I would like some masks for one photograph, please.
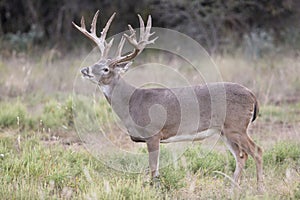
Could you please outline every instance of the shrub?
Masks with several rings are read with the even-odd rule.
[[[298,144],[284,141],[276,144],[274,146],[271,150],[266,152],[263,157],[264,161],[265,164],[268,165],[272,166],[273,165],[283,164],[284,162],[288,160],[299,161],[300,159],[300,145]]]
[[[0,128],[23,128],[25,127],[27,118],[25,116],[27,115],[27,111],[24,105],[19,102],[15,103],[17,104],[7,103],[1,103],[0,106],[0,111],[1,109],[0,116]]]
[[[55,100],[49,100],[51,101],[47,102],[45,106],[42,114],[40,118],[42,125],[48,127],[46,128],[60,127],[64,125],[65,125],[65,118],[63,106],[58,102]]]

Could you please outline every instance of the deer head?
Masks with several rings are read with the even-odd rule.
[[[121,39],[114,57],[108,57],[109,51],[113,43],[114,39],[113,37],[108,43],[106,40],[106,36],[110,26],[115,16],[114,12],[103,29],[100,37],[97,36],[96,31],[96,26],[99,10],[95,14],[92,22],[90,31],[89,33],[86,29],[84,17],[82,17],[80,27],[73,22],[72,23],[76,28],[90,39],[96,43],[100,51],[101,55],[99,61],[92,65],[93,66],[84,67],[81,71],[83,77],[90,80],[95,83],[101,85],[108,85],[114,80],[120,78],[119,73],[122,71],[126,71],[131,64],[133,59],[142,52],[146,45],[153,43],[157,38],[157,37],[151,40],[148,39],[155,33],[150,33],[151,28],[152,24],[151,20],[151,16],[149,15],[146,27],[141,16],[139,14],[138,16],[140,24],[140,30],[139,41],[136,37],[136,32],[131,25],[128,25],[130,33],[130,35],[124,34]],[[122,55],[122,50],[126,40],[132,45],[134,49],[129,54]]]

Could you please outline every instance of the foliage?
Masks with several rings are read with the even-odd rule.
[[[57,127],[61,126],[65,124],[65,121],[64,108],[61,104],[54,100],[50,100],[50,101],[46,103],[44,108],[43,113],[41,117],[41,124],[42,126],[46,126],[48,128]]]
[[[163,189],[167,191],[175,191],[182,188],[186,186],[185,182],[184,184],[184,179],[186,175],[186,170],[182,167],[176,169],[170,165],[162,170],[160,176],[161,176],[162,188]]]
[[[276,166],[281,165],[290,160],[297,162],[300,164],[300,147],[298,143],[294,142],[295,143],[284,141],[277,143],[271,150],[264,154],[264,163],[267,165],[272,166]]]
[[[47,100],[44,104],[42,112],[37,116],[32,115],[27,109],[27,105],[19,101],[15,103],[0,102],[0,129],[5,129],[9,128],[23,130],[23,129],[30,130],[42,130],[42,129],[46,131],[50,128],[55,130],[64,129],[75,129],[76,122],[79,123],[85,124],[85,127],[91,130],[97,130],[99,123],[104,124],[112,120],[112,113],[111,108],[109,108],[105,100],[99,100],[95,105],[91,107],[89,99],[77,99],[73,100],[72,96],[68,96],[65,100],[57,100],[53,98]]]
[[[67,45],[72,46],[76,34],[71,25],[72,21],[79,21],[83,14],[89,21],[96,9],[101,9],[101,18],[107,19],[113,12],[117,12],[119,17],[112,28],[116,31],[123,31],[127,23],[138,25],[136,18],[136,13],[140,13],[145,17],[149,14],[152,14],[155,26],[160,27],[171,28],[187,34],[194,38],[202,44],[211,52],[220,51],[222,47],[227,46],[237,47],[241,45],[241,41],[250,42],[248,45],[253,53],[258,55],[263,53],[265,46],[260,46],[264,43],[267,43],[271,37],[270,45],[277,45],[279,40],[296,48],[299,43],[299,26],[295,26],[299,16],[299,3],[295,0],[286,1],[282,0],[260,1],[255,0],[239,1],[233,0],[225,1],[219,0],[215,1],[199,0],[186,1],[146,0],[135,2],[130,1],[123,3],[117,0],[91,1],[83,2],[78,0],[61,2],[56,0],[52,1],[43,2],[39,0],[30,0],[28,1],[2,1],[0,4],[0,32],[7,36],[8,41],[14,46],[20,49],[24,48],[29,44],[40,44],[44,41],[59,43],[63,46]],[[105,20],[100,20],[101,25],[104,26]]]
[[[14,104],[8,103],[1,103],[0,106],[0,111],[1,109],[0,116],[0,127],[1,129],[6,128],[21,128],[25,126],[27,120],[28,120],[26,111],[27,112],[26,108],[22,103],[18,102]]]

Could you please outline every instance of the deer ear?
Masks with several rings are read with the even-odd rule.
[[[115,69],[119,72],[117,73],[122,73],[126,72],[132,63],[131,61],[128,62],[120,63],[115,66]]]

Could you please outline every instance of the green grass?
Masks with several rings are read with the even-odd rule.
[[[18,147],[17,141],[17,134],[0,134],[0,154],[2,154],[0,161],[0,196],[12,199],[84,199],[88,198],[101,199],[151,199],[155,198],[164,199],[172,199],[176,198],[185,199],[189,197],[185,190],[191,187],[191,178],[195,181],[195,188],[194,195],[198,195],[209,198],[225,197],[230,187],[230,181],[220,175],[213,173],[213,171],[221,171],[231,176],[233,170],[232,163],[233,161],[228,151],[226,154],[219,152],[202,149],[200,145],[189,149],[184,153],[183,157],[186,161],[184,165],[179,158],[177,167],[171,165],[161,169],[161,186],[159,190],[149,184],[149,177],[143,173],[139,174],[122,173],[109,168],[82,148],[77,149],[57,143],[53,144],[41,141],[40,135],[35,132],[21,132],[21,141]],[[276,144],[272,149],[266,150],[264,158],[265,166],[266,182],[274,181],[281,184],[277,178],[278,174],[271,175],[278,170],[276,166],[280,167],[281,178],[284,177],[282,168],[288,169],[292,166],[299,169],[300,165],[299,159],[300,153],[300,145],[283,142]],[[246,179],[242,185],[247,192],[241,195],[242,198],[248,198],[254,195],[249,190],[245,183],[253,182],[255,186],[255,166],[252,164],[246,168],[245,173]],[[295,180],[290,182],[291,191],[288,195],[289,198],[299,197],[299,185]],[[282,197],[287,197],[271,188],[267,187],[268,189],[265,198],[270,199]],[[124,159],[120,154],[119,157],[112,157],[117,163],[122,159],[128,162],[134,160],[134,157],[128,157]],[[210,193],[204,190],[214,186],[219,188],[219,194],[217,191]],[[202,154],[208,155],[202,158]]]
[[[116,164],[119,171],[111,169],[87,152],[83,147],[75,148],[63,145],[59,142],[45,141],[47,133],[40,130],[49,128],[59,131],[63,129],[70,131],[74,130],[78,122],[85,123],[89,131],[98,130],[98,123],[104,124],[113,120],[113,114],[111,109],[105,101],[101,100],[92,107],[87,99],[78,97],[74,100],[71,96],[57,100],[45,98],[43,107],[39,116],[30,113],[25,103],[17,100],[11,103],[0,102],[1,111],[0,116],[0,155],[0,196],[7,197],[11,199],[145,199],[172,199],[177,198],[181,199],[201,197],[213,199],[229,197],[230,180],[217,172],[221,172],[231,177],[235,168],[235,162],[229,151],[223,152],[212,151],[202,148],[200,144],[189,148],[174,164],[172,153],[162,145],[161,152],[161,163],[164,167],[160,170],[161,182],[159,190],[152,186],[149,177],[145,172],[149,160],[134,155],[122,154],[107,155],[106,160]],[[263,198],[268,199],[293,198],[297,199],[299,195],[300,144],[296,141],[282,141],[265,150],[264,157],[265,182],[269,186]],[[245,179],[241,186],[245,193],[240,194],[240,198],[251,199],[255,194],[255,164],[251,157],[246,164],[244,175]],[[290,120],[285,112],[297,113],[298,104],[291,104],[284,109],[278,106],[271,105],[262,107],[262,120],[269,121],[264,116],[272,116],[276,123],[282,120]],[[146,148],[141,148],[138,152],[146,154]],[[124,173],[129,170],[141,173]],[[192,187],[192,193],[188,192]],[[166,162],[171,164],[166,166]]]
[[[68,96],[60,100],[57,100],[53,98],[48,99],[44,99],[43,106],[41,113],[31,113],[27,107],[32,107],[28,103],[24,103],[18,100],[12,100],[12,102],[0,102],[0,129],[4,130],[5,129],[36,130],[40,130],[42,129],[46,130],[50,128],[55,130],[64,129],[69,129],[74,130],[76,123],[81,123],[88,127],[91,131],[98,130],[99,123],[104,124],[109,121],[112,121],[114,117],[112,111],[107,102],[103,99],[91,106],[91,100],[84,98],[75,98],[74,100],[72,96]]]
[[[264,154],[264,161],[265,165],[270,166],[283,165],[281,164],[287,163],[291,164],[291,162],[294,162],[298,164],[299,166],[300,162],[300,147],[299,142],[282,141],[273,146],[269,151]]]
[[[298,122],[300,121],[299,119],[300,103],[290,103],[292,104],[288,104],[276,105],[270,104],[262,106],[261,106],[259,115],[261,116],[263,121],[279,123],[287,123],[285,122],[292,123]]]
[[[140,198],[146,197],[149,199],[157,195],[155,190],[150,189],[150,187],[141,187],[142,176],[137,175],[127,176],[110,170],[91,155],[83,150],[75,151],[57,144],[50,146],[44,145],[36,135],[24,136],[20,146],[20,152],[15,149],[14,137],[5,138],[1,138],[0,145],[0,152],[4,155],[0,161],[0,165],[1,175],[0,196],[12,199],[40,199],[41,197],[48,198],[67,198],[67,196],[80,199],[88,196],[92,197],[96,195],[97,199],[101,199],[110,197],[114,197],[114,199],[125,198],[130,196]]]
[[[26,108],[21,102],[17,101],[17,102],[13,104],[5,102],[1,102],[0,105],[0,111],[1,109],[0,116],[0,129],[10,128],[17,129],[23,128],[28,125],[31,126],[32,122],[30,118],[31,117],[28,117],[27,109]]]

